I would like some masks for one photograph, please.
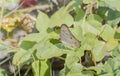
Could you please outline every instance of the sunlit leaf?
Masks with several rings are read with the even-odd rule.
[[[33,51],[27,51],[22,49],[20,50],[14,55],[12,63],[16,66],[22,66],[31,59],[31,56]]]
[[[70,30],[75,37],[76,38],[80,41],[82,40],[83,34],[82,29],[79,23],[75,23],[73,26],[75,27],[71,28],[70,29]]]
[[[108,41],[105,46],[106,46],[107,50],[110,51],[114,49],[116,46],[117,48],[118,42],[116,40],[112,39]]]
[[[104,27],[103,25],[103,30],[100,35],[105,41],[108,41],[114,38],[115,31],[111,26],[107,25],[105,25]]]
[[[51,43],[47,41],[41,41],[41,42],[35,45],[35,46],[37,49],[36,56],[40,59],[45,59],[53,57],[60,56],[65,53],[63,52],[65,51],[61,51],[63,50],[56,47],[58,46],[56,46]]]
[[[92,53],[93,51],[94,58],[96,61],[100,61],[105,55],[106,51],[107,51],[105,47],[105,43],[100,41],[95,45],[95,48],[94,46]]]
[[[38,42],[47,37],[48,37],[46,33],[47,32],[42,32],[40,33],[33,33],[26,36],[23,40],[25,41],[29,41]]]
[[[51,27],[56,26],[62,26],[60,25],[65,24],[69,26],[73,24],[73,20],[72,16],[68,13],[66,9],[64,7],[60,9],[51,16],[50,20],[51,24],[50,25]]]
[[[36,25],[37,30],[40,32],[43,32],[41,31],[45,32],[46,30],[50,25],[49,21],[49,17],[47,16],[48,15],[42,12],[39,12],[39,14],[37,18]]]
[[[32,68],[34,76],[40,75],[40,61],[38,60],[34,61],[32,64]]]
[[[78,63],[76,63],[76,65],[75,63],[71,69],[69,69],[66,67],[60,72],[60,76],[88,76],[83,74],[82,73],[82,66]]]
[[[84,38],[83,42],[84,40],[84,44],[86,44],[90,46],[91,48],[96,45],[96,44],[98,41],[96,37],[97,36],[91,33],[87,33],[85,34],[83,40]]]
[[[90,23],[86,21],[86,22],[81,21],[79,22],[83,31],[83,35],[84,34],[89,32],[92,33],[96,35],[99,35],[101,31],[101,30],[100,26],[102,25],[97,22],[93,20],[94,21],[90,21]],[[92,22],[96,23],[93,25]],[[97,25],[96,26],[96,24],[97,24]]]
[[[66,60],[65,64],[69,69],[75,65],[78,61],[80,61],[79,57],[77,57],[75,52],[71,52],[69,55],[68,53],[66,58],[65,62]]]

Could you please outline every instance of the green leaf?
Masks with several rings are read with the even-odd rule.
[[[120,33],[116,32],[115,33],[114,38],[119,41],[120,37]]]
[[[105,73],[107,74],[98,75],[101,76],[114,76],[114,74],[112,73]]]
[[[68,11],[72,11],[74,9],[79,7],[80,8],[82,7],[80,5],[82,4],[82,0],[72,0],[66,7],[66,8]]]
[[[32,68],[34,75],[35,76],[52,76],[50,62],[47,60],[37,60],[32,63]]]
[[[73,52],[72,52],[68,54],[67,55],[67,56],[65,60],[65,64],[70,70],[71,68],[72,67],[79,61],[80,61],[79,57],[76,56],[77,53]]]
[[[100,24],[103,20],[99,15],[95,14],[90,14],[87,18],[88,21],[96,21],[100,22],[99,24],[100,26]],[[94,24],[94,23],[93,22],[93,24]]]
[[[99,3],[100,1],[100,6],[105,6],[111,8],[111,9],[120,11],[120,7],[119,3],[120,5],[120,0],[100,0]]]
[[[107,51],[105,47],[105,43],[101,41],[100,41],[97,43],[96,44],[94,47],[92,52],[93,52],[94,59],[97,61],[100,61],[105,55],[106,51]]]
[[[44,13],[40,11],[37,18],[36,27],[39,32],[45,32],[50,25],[49,21],[50,21],[48,16]]]
[[[64,54],[64,51],[61,51],[63,50],[58,48],[58,47],[47,41],[41,41],[41,42],[35,45],[36,50],[37,48],[36,56],[40,59],[47,59],[53,57],[62,56],[60,55]]]
[[[113,56],[118,57],[116,56],[120,57],[120,55],[119,46],[115,48],[112,53]]]
[[[0,76],[8,76],[7,73],[7,71],[3,70],[5,69],[0,68]]]
[[[91,69],[96,71],[97,75],[100,76],[114,76],[114,74],[111,66],[109,65],[111,64],[106,63],[104,64],[99,64],[96,66],[88,68],[88,69],[92,70]]]
[[[98,41],[96,37],[97,36],[93,34],[88,32],[88,33],[85,34],[83,40],[83,44],[86,45],[90,46],[91,48],[95,46]],[[86,48],[86,50],[87,50],[87,49]]]
[[[97,32],[99,33],[94,33],[93,34],[97,35],[101,32],[102,28],[101,29],[102,25],[100,22],[99,22],[95,20],[91,20],[93,19],[89,20],[88,23],[91,24],[89,25],[95,29],[93,30],[97,30],[95,31]],[[92,33],[92,31],[90,32]]]
[[[95,34],[95,35],[99,35],[101,31],[101,28],[100,27],[101,27],[101,24],[98,21],[97,22],[95,20],[92,21],[92,20],[88,22],[86,21],[85,23],[84,21],[80,21],[78,23],[81,24],[81,27],[83,31],[83,36],[86,33],[90,32],[91,33]],[[93,23],[92,23],[93,22]],[[95,24],[94,23],[95,23]],[[93,25],[94,24],[94,25]]]
[[[120,71],[119,69],[116,73],[116,76],[120,76]]]
[[[12,63],[16,66],[20,66],[21,67],[22,66],[31,59],[31,55],[33,51],[28,51],[21,49],[14,55]]]
[[[120,19],[120,11],[115,11],[110,9],[106,12],[108,13],[106,17],[106,19],[109,25],[114,26],[115,26],[119,23]]]
[[[76,12],[75,21],[79,21],[80,20],[85,16],[85,12],[81,9],[80,8],[76,8],[75,11]]]
[[[20,45],[20,47],[26,50],[27,50],[33,47],[36,43],[37,42],[27,41],[22,41]]]
[[[85,47],[83,46],[79,47],[81,48],[76,48],[72,50],[69,50],[69,52],[67,52],[67,56],[65,60],[65,67],[66,65],[68,69],[70,69],[75,65],[77,64],[75,63],[78,63],[83,55],[84,55],[84,53]],[[79,64],[80,64],[81,63],[79,63]]]
[[[93,72],[89,70],[84,70],[86,71],[82,71],[82,72],[84,75],[85,76],[94,76],[94,70]]]
[[[118,45],[118,44],[117,40],[113,39],[112,39],[108,41],[105,46],[106,47],[108,51],[110,51],[117,47]]]
[[[51,32],[48,34],[49,38],[58,39],[59,39],[59,34],[55,33],[55,31],[54,31],[52,32]]]
[[[111,10],[109,8],[105,7],[99,7],[99,9],[97,9],[97,16],[98,14],[101,18],[105,19],[106,16],[108,16],[108,10]]]
[[[81,46],[80,48],[74,50],[76,54],[75,56],[79,58],[80,60],[81,58],[84,54],[84,52],[86,49],[86,47],[85,46]]]
[[[113,69],[114,74],[117,76],[119,76],[120,75],[119,71],[120,73],[120,57],[116,57],[116,58],[109,60],[108,61],[111,66]],[[113,63],[113,65],[110,64]]]
[[[109,9],[111,8],[103,7],[99,7],[101,8],[97,9],[97,14],[102,17],[105,21],[106,22],[110,25],[113,26],[115,26],[119,23],[120,19],[120,12],[115,10]]]
[[[120,53],[120,44],[118,45],[119,51]]]
[[[115,57],[117,58],[110,59],[107,61],[107,65],[108,63],[111,67],[113,72],[115,73],[115,71],[120,70],[120,63],[119,65],[120,61],[119,62],[120,58],[119,57]]]
[[[105,41],[110,41],[108,40],[114,39],[115,30],[110,26],[109,25],[105,25],[104,27],[103,25],[103,30],[100,35]]]
[[[111,66],[111,65],[106,63],[104,66],[105,69],[104,70],[109,73],[112,73],[113,71],[112,67]],[[114,65],[114,62],[111,62],[112,65]],[[108,62],[110,60],[109,58]]]
[[[71,69],[69,69],[66,67],[61,71],[60,72],[60,76],[87,76],[81,73],[83,67],[78,63],[77,63],[75,64],[74,65]]]
[[[80,42],[82,40],[83,36],[82,28],[81,28],[80,24],[76,22],[74,25],[74,28],[70,28],[70,30],[77,40],[78,39]]]
[[[72,16],[68,13],[64,7],[60,9],[52,15],[50,19],[51,22],[50,26],[52,27],[57,25],[58,26],[62,26],[60,25],[65,24],[69,26],[73,24],[73,20]]]
[[[32,64],[32,68],[34,76],[40,76],[40,61],[38,60],[34,61]]]
[[[29,34],[26,36],[25,37],[23,40],[23,41],[27,41],[38,42],[47,37],[49,37],[46,35],[49,35],[45,32],[41,32],[39,33],[35,33]]]
[[[95,14],[92,14],[87,17],[87,22],[89,25],[92,26],[94,29],[93,30],[96,30],[96,34],[95,35],[99,35],[102,29],[101,27],[102,27],[102,24],[101,24],[102,23],[102,18],[99,16]],[[86,28],[87,28],[87,27]],[[89,28],[89,27],[88,27]],[[92,30],[92,29],[91,30]],[[95,31],[94,31],[95,32]],[[93,32],[92,32],[93,33]],[[98,33],[97,33],[98,32]]]

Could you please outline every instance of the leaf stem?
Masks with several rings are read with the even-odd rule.
[[[25,76],[27,76],[28,72],[31,70],[31,66],[30,65],[24,75]]]
[[[6,62],[10,59],[11,59],[12,56],[8,57],[2,61],[1,60],[0,65],[4,64]]]

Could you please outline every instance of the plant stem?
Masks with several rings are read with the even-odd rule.
[[[31,70],[31,66],[30,65],[24,75],[25,76],[27,76],[28,72]]]
[[[0,65],[4,64],[6,62],[10,59],[11,59],[12,56],[8,57],[2,61],[1,60]]]

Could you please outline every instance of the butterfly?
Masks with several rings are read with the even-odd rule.
[[[80,41],[76,39],[69,29],[67,25],[63,24],[62,23],[60,30],[60,41],[65,45],[73,47],[78,47],[79,49],[80,45]]]
[[[81,46],[80,41],[76,39],[69,29],[67,25],[63,24],[61,27],[60,32],[60,39],[63,44],[68,46],[75,47],[79,48]],[[92,59],[92,55],[90,51],[86,50],[85,49],[84,54],[81,58],[83,60],[81,61],[83,66],[90,67],[90,66],[94,66],[95,64]]]

